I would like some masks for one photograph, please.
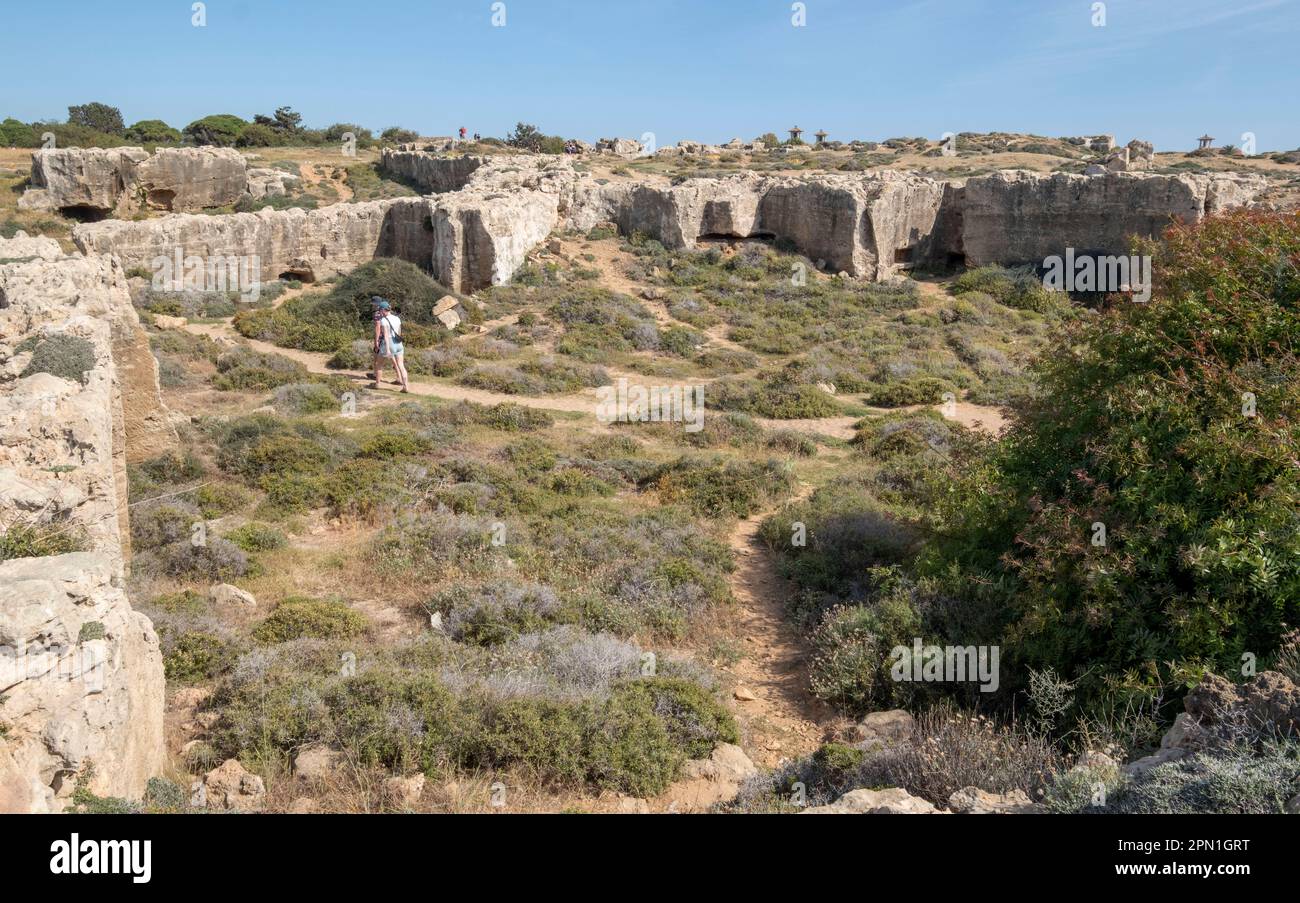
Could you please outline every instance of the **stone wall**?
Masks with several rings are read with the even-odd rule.
[[[129,376],[116,363],[113,351],[139,329],[121,268],[107,258],[64,257],[54,241],[19,238],[0,242],[0,514],[7,530],[18,524],[52,526],[79,540],[81,551],[0,562],[0,725],[0,812],[54,812],[66,807],[77,777],[94,770],[90,788],[99,794],[139,798],[148,778],[163,768],[163,666],[158,641],[148,617],[132,610],[125,591],[125,539],[128,534],[125,445],[138,434],[157,447],[171,432],[158,399],[156,371],[138,364]],[[79,379],[39,371],[23,375],[34,354],[34,341],[67,336],[83,339],[93,351],[91,366]],[[140,394],[133,417],[122,400]]]

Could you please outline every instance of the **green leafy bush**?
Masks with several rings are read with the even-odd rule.
[[[1300,361],[1293,341],[1300,332],[1300,216],[1239,212],[1176,228],[1139,249],[1154,255],[1155,288],[1150,303],[1121,302],[1072,326],[1036,365],[1042,396],[1017,408],[1010,433],[944,498],[943,531],[927,569],[966,586],[997,586],[997,598],[985,609],[1000,612],[1014,675],[1050,666],[1069,679],[1080,678],[1084,701],[1106,681],[1154,684],[1214,668],[1237,669],[1245,652],[1266,656],[1277,649],[1286,626],[1300,621],[1300,533],[1295,528],[1300,496]]]
[[[793,486],[793,478],[787,466],[775,460],[765,462],[725,461],[718,457],[683,457],[658,467],[644,482],[647,487],[653,488],[665,502],[681,502],[698,514],[710,517],[734,516],[745,517],[757,511],[765,501]]]
[[[366,629],[367,623],[365,616],[341,602],[320,600],[298,597],[289,597],[282,601],[253,631],[253,638],[260,643],[273,644],[301,638],[344,639],[359,635]]]
[[[19,350],[32,350],[32,357],[20,376],[25,377],[39,373],[47,373],[85,385],[88,380],[87,373],[95,368],[95,352],[92,342],[78,336],[60,333],[37,338],[30,349],[19,346]]]
[[[284,548],[289,543],[286,535],[280,530],[270,525],[253,522],[237,528],[226,534],[226,539],[250,554]]]

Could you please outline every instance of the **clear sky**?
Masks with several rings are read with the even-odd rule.
[[[191,0],[5,0],[0,71],[0,117],[65,119],[67,105],[95,100],[118,106],[127,122],[158,117],[179,128],[204,114],[228,112],[247,117],[288,104],[312,127],[351,121],[376,130],[396,123],[427,135],[450,134],[460,125],[485,135],[505,135],[519,119],[565,137],[654,136],[660,146],[684,138],[716,143],[799,126],[845,140],[996,130],[1052,135],[1112,133],[1122,142],[1140,136],[1163,150],[1190,148],[1203,131],[1228,144],[1253,131],[1259,151],[1300,148],[1300,0],[1106,0],[1104,27],[1094,26],[1094,0],[805,0],[806,26],[795,27],[791,0],[504,0],[505,26],[493,26],[493,0],[207,0],[205,28],[192,26]]]

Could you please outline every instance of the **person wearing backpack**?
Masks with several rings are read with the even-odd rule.
[[[375,329],[374,344],[375,359],[374,364],[374,382],[372,388],[376,389],[380,387],[382,366],[385,359],[391,359],[402,387],[401,392],[409,393],[408,375],[404,363],[404,346],[402,341],[400,316],[392,312],[391,305],[387,300],[376,297],[371,299],[374,307],[374,325]]]

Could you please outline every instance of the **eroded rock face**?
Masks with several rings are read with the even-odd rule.
[[[459,190],[467,185],[475,171],[483,165],[487,158],[476,156],[450,157],[438,156],[415,150],[384,148],[381,153],[380,166],[387,171],[419,186],[422,190],[432,193],[440,193]]]
[[[295,208],[278,212],[267,208],[255,213],[220,215],[177,214],[138,222],[110,221],[77,225],[73,231],[73,240],[84,253],[114,256],[125,268],[142,267],[153,271],[159,258],[173,258],[179,248],[183,257],[200,257],[205,263],[234,260],[236,271],[254,270],[266,282],[285,276],[312,282],[348,271],[378,256],[396,257],[427,266],[432,252],[432,234],[427,223],[430,208],[424,198],[401,198],[351,204],[338,204],[310,211]]]
[[[89,788],[99,794],[138,798],[163,763],[163,667],[158,642],[148,618],[131,609],[125,591],[126,503],[125,438],[135,432],[147,443],[168,437],[170,429],[157,395],[156,369],[141,367],[128,375],[114,358],[118,349],[131,349],[139,329],[122,270],[109,260],[59,256],[36,240],[39,256],[0,265],[0,292],[8,305],[0,321],[0,499],[9,522],[53,526],[79,541],[80,551],[0,562],[0,699],[0,812],[54,812],[65,806],[78,776],[94,771]],[[57,372],[27,371],[39,341],[53,341],[86,349],[88,356]],[[0,261],[14,258],[12,243],[0,239]],[[123,403],[133,393],[135,408]]]
[[[915,175],[886,172],[864,177],[833,175],[775,178],[750,173],[720,178],[690,179],[676,186],[620,183],[602,186],[586,180],[575,185],[567,222],[573,228],[584,230],[604,221],[615,222],[623,233],[644,232],[672,248],[689,247],[700,237],[775,238],[790,240],[809,259],[823,261],[826,270],[869,279],[884,279],[939,252],[934,243],[948,184],[944,182]]]
[[[142,148],[122,148],[66,148],[37,150],[32,155],[31,186],[19,199],[18,204],[21,209],[67,210],[106,215],[117,207],[131,181],[135,166],[149,156]]]
[[[961,214],[962,249],[967,265],[1041,263],[1047,256],[1063,254],[1067,248],[1118,254],[1127,253],[1130,235],[1159,235],[1176,218],[1191,223],[1220,210],[1247,203],[1265,188],[1259,177],[1188,175],[1167,176],[1112,172],[1102,176],[1058,174],[1049,175],[1020,171],[1007,171],[970,179],[965,183]]]
[[[162,148],[135,166],[134,177],[128,184],[128,193],[134,189],[137,200],[149,208],[180,212],[232,205],[247,192],[249,182],[247,165],[243,156],[232,148],[187,147],[183,148]]]
[[[248,178],[247,191],[249,197],[254,200],[260,200],[288,195],[289,188],[301,182],[300,177],[279,169],[265,168],[253,168],[248,170]]]
[[[1263,187],[1262,179],[1236,176],[1161,176],[1120,173],[1086,176],[1002,172],[963,183],[889,171],[858,176],[841,174],[775,177],[749,173],[670,184],[664,180],[601,182],[574,169],[570,160],[559,156],[443,157],[416,150],[385,150],[383,166],[435,193],[430,197],[335,205],[313,211],[287,210],[225,216],[169,217],[144,222],[86,224],[74,229],[74,241],[87,252],[117,255],[125,266],[149,266],[154,259],[177,252],[209,258],[257,256],[263,280],[288,275],[308,281],[344,272],[376,256],[396,256],[430,269],[448,288],[466,292],[508,281],[536,246],[556,227],[585,231],[611,221],[625,234],[642,232],[673,248],[692,247],[701,237],[784,239],[828,272],[881,281],[921,264],[1037,263],[1066,249],[1126,254],[1130,235],[1157,235],[1177,217],[1189,221],[1250,201]]]
[[[161,148],[151,155],[139,147],[118,148],[68,148],[36,150],[32,156],[31,186],[18,201],[21,208],[59,210],[90,216],[125,215],[143,209],[191,211],[234,204],[248,192],[249,178],[245,158],[233,148]]]

